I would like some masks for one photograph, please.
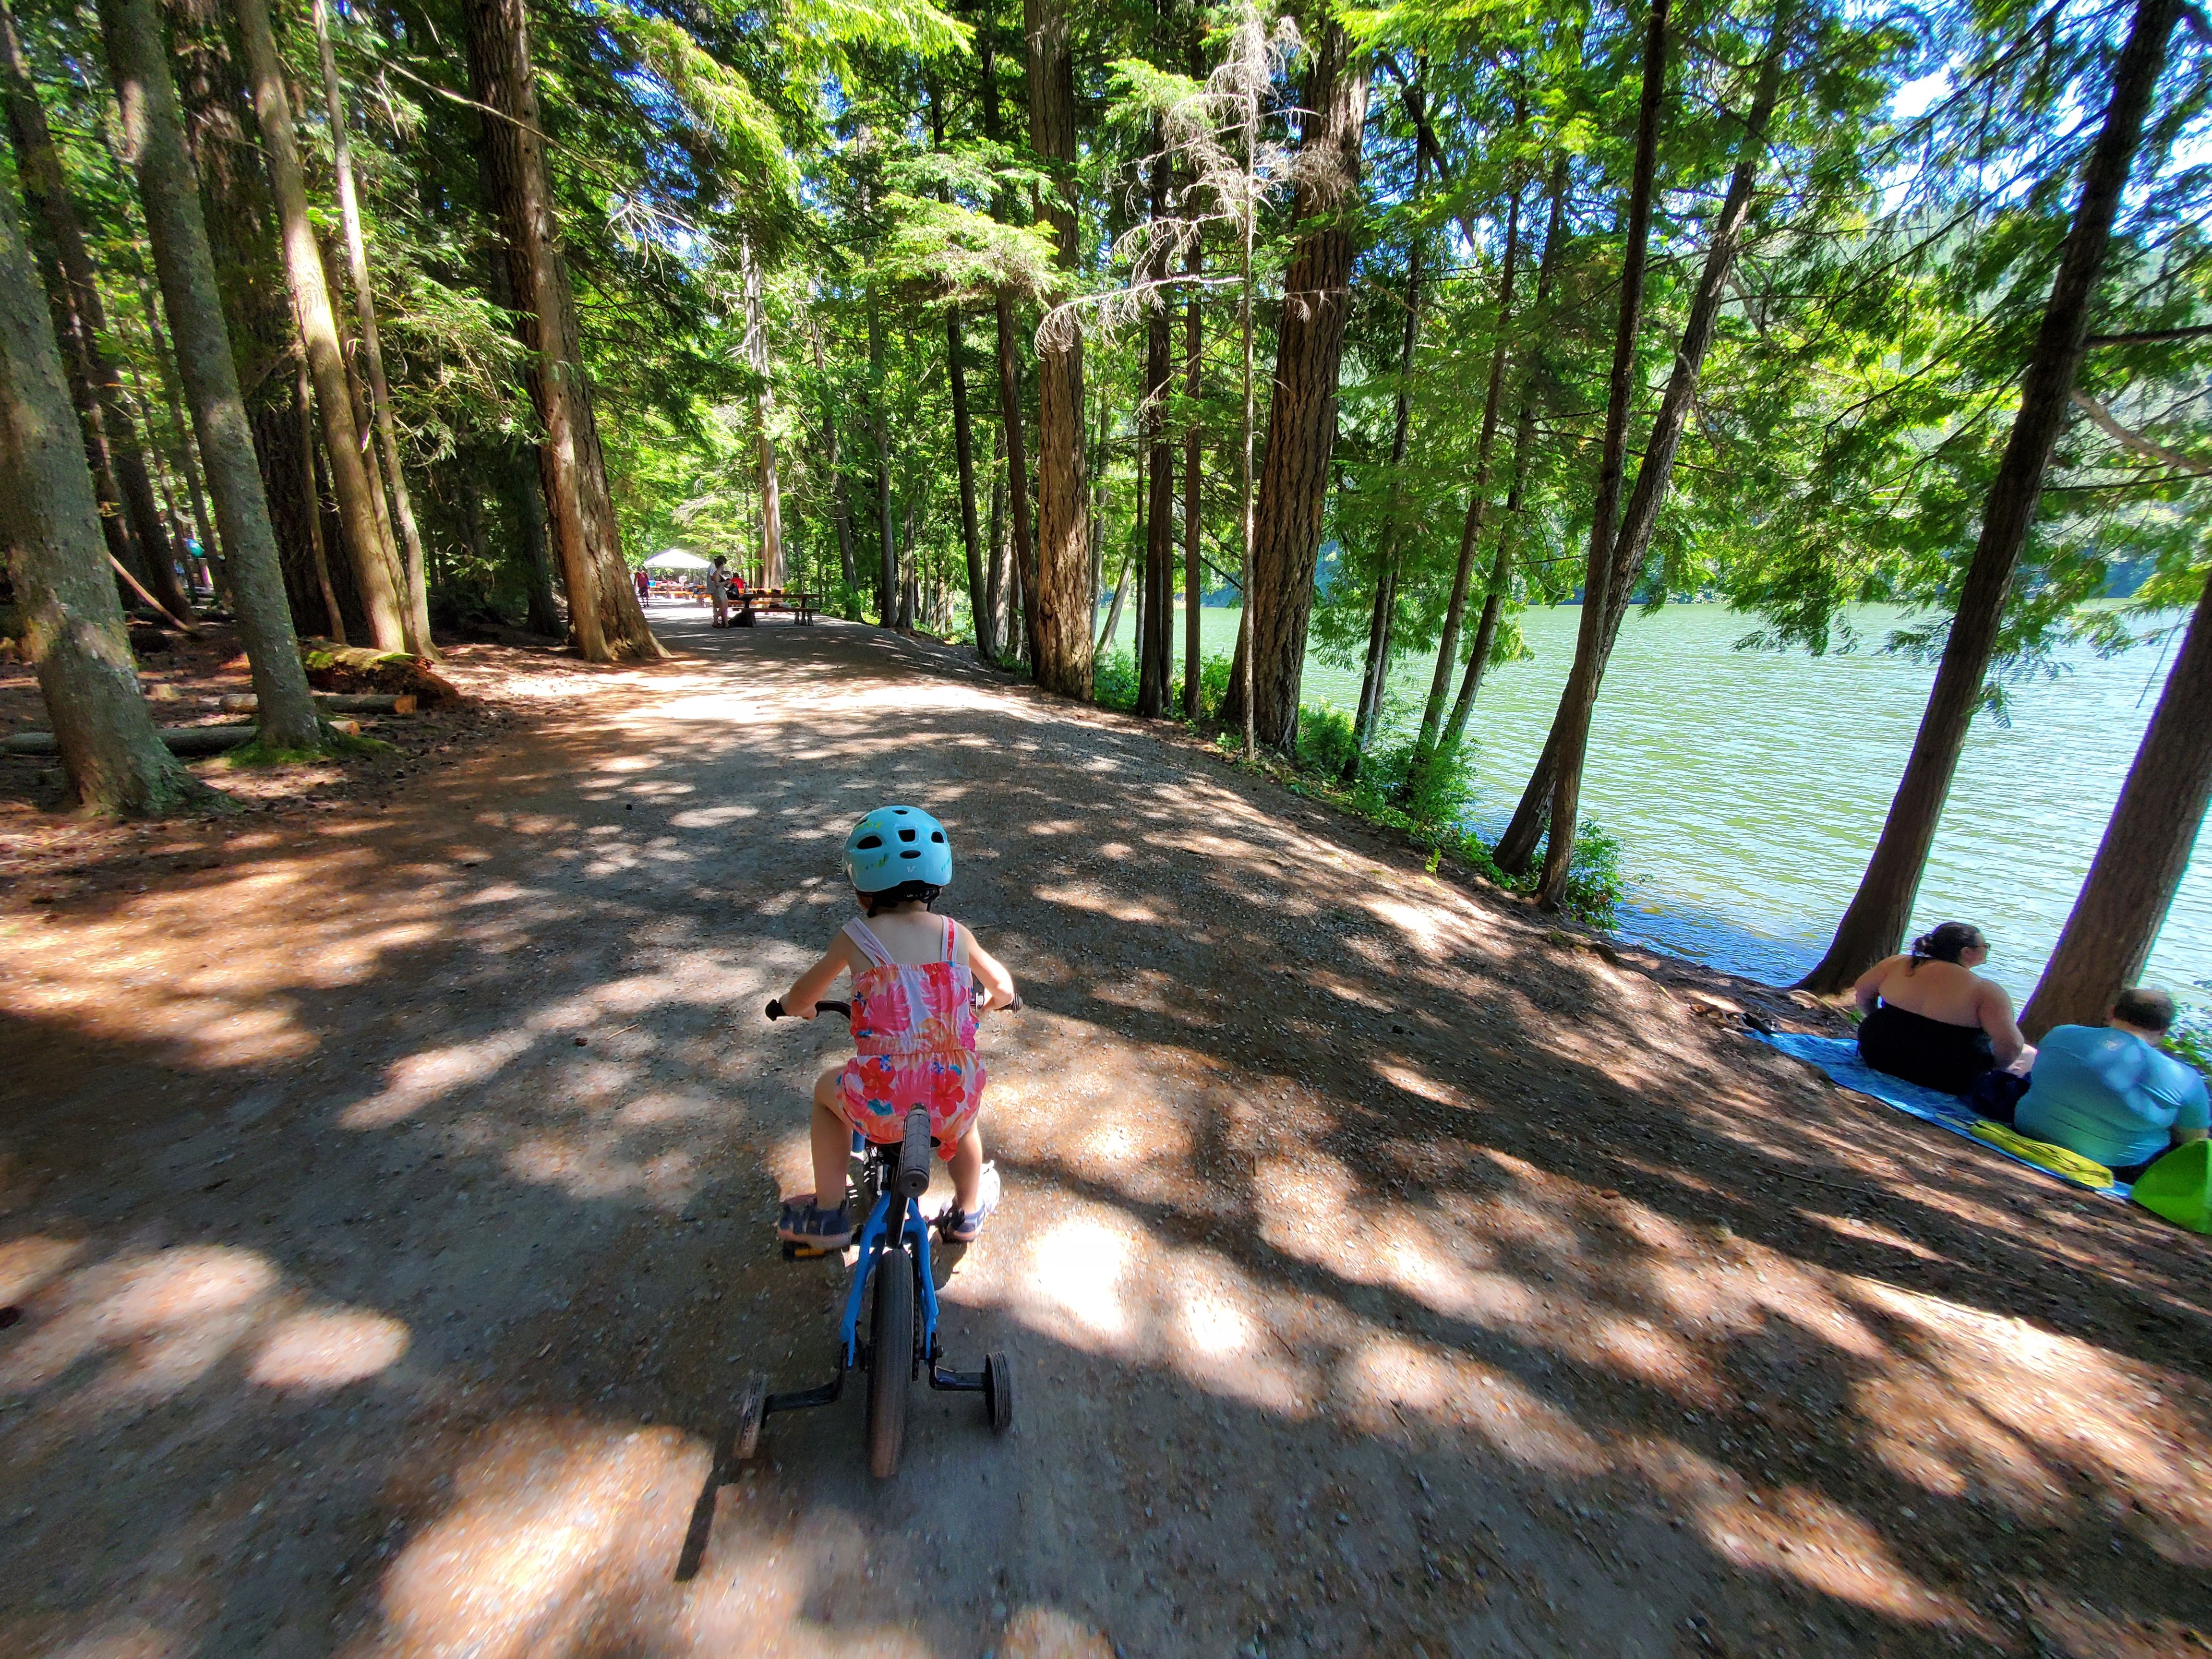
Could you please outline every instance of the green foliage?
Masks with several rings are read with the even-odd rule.
[[[1140,684],[1133,652],[1117,648],[1094,659],[1094,700],[1102,707],[1123,712],[1134,710]]]
[[[2212,1078],[2212,1010],[2197,1009],[2184,1012],[2166,1035],[2164,1045],[2168,1051],[2206,1075]]]

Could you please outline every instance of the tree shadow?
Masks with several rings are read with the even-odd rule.
[[[1070,708],[896,636],[829,623],[722,633],[541,719],[526,743],[424,776],[404,803],[224,833],[216,869],[185,848],[142,893],[103,890],[23,930],[0,1000],[6,1096],[0,1298],[27,1315],[0,1338],[9,1557],[46,1565],[0,1595],[0,1638],[11,1650],[572,1654],[1014,1650],[1103,1640],[1133,1651],[2158,1651],[2205,1621],[2212,1528],[2190,1460],[2209,1427],[2201,1249],[1843,1097],[1698,1013],[1666,981],[1556,944],[1540,921],[1437,884],[1382,838],[1121,719]],[[744,1374],[800,1383],[829,1352],[840,1270],[776,1261],[764,1224],[804,1164],[804,1090],[840,1033],[767,1027],[757,1014],[848,915],[835,854],[852,817],[898,795],[927,802],[960,847],[957,912],[1016,966],[1031,1013],[988,1025],[992,1141],[1010,1196],[989,1237],[945,1278],[948,1346],[1012,1348],[1024,1382],[1016,1435],[993,1442],[969,1399],[915,1392],[908,1471],[888,1486],[864,1475],[857,1403],[771,1422],[762,1462],[734,1471],[719,1439]]]

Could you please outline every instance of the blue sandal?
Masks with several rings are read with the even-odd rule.
[[[841,1203],[836,1209],[825,1211],[816,1206],[816,1194],[808,1192],[783,1204],[777,1228],[779,1240],[825,1251],[843,1249],[850,1244],[852,1231],[848,1206]]]
[[[939,1226],[942,1237],[947,1243],[971,1243],[979,1235],[988,1218],[1000,1204],[1002,1188],[994,1164],[986,1164],[982,1171],[978,1206],[975,1210],[963,1212],[955,1206],[948,1206],[939,1216]]]

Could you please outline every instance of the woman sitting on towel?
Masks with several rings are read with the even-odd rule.
[[[1988,959],[1988,944],[1980,931],[1971,924],[1948,921],[1914,941],[1909,955],[1893,956],[1865,972],[1854,986],[1855,1002],[1864,1016],[1856,1036],[1861,1056],[1872,1068],[1918,1085],[1957,1095],[1968,1095],[1990,1073],[2024,1073],[2033,1056],[2016,1024],[2008,996],[2002,988],[1972,971]]]

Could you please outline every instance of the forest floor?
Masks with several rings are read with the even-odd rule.
[[[1811,1026],[1827,1017],[1723,975],[1563,931],[1516,902],[1425,874],[1419,854],[1229,765],[1197,738],[1036,695],[938,647],[841,623],[711,632],[696,612],[659,613],[672,662],[597,671],[552,650],[460,645],[446,670],[471,702],[380,727],[393,752],[298,775],[208,774],[252,810],[161,826],[92,827],[56,813],[49,765],[0,760],[0,1618],[11,1656],[935,1655],[2184,1655],[2212,1641],[2212,1246],[1838,1091],[1743,1033],[1743,1006]],[[834,1409],[769,1419],[759,1461],[718,1480],[714,1448],[747,1372],[794,1388],[826,1377],[841,1263],[783,1263],[770,1237],[778,1195],[807,1186],[805,1091],[843,1034],[759,1016],[852,910],[836,861],[850,820],[885,799],[926,803],[955,831],[957,914],[1013,969],[1030,1006],[987,1023],[987,1134],[1007,1197],[979,1243],[939,1262],[950,1361],[1013,1355],[1017,1425],[994,1439],[975,1397],[915,1391],[902,1474],[867,1476],[857,1387]],[[188,704],[221,678],[215,642],[163,671]],[[35,715],[24,671],[0,666],[0,731]]]

